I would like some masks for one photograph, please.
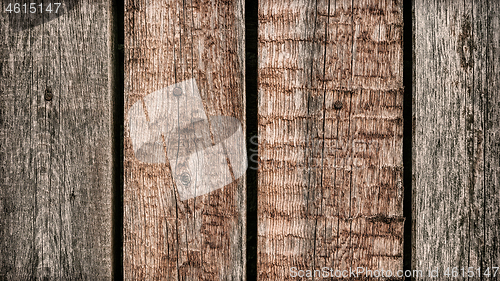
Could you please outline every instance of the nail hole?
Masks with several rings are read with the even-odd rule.
[[[46,87],[44,98],[47,101],[51,101],[53,97],[53,95],[52,91],[50,87],[48,87],[47,89]]]

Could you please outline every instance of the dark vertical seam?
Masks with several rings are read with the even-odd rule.
[[[403,111],[404,128],[410,127],[404,131],[404,135],[408,136],[408,141],[409,147],[405,142],[406,138],[403,138],[403,161],[408,158],[408,165],[404,162],[404,173],[403,184],[404,190],[403,215],[405,218],[404,233],[409,233],[409,237],[405,241],[403,248],[404,261],[407,261],[405,268],[411,270],[415,265],[415,259],[413,255],[414,244],[416,240],[416,233],[414,223],[416,221],[413,214],[416,199],[414,196],[414,186],[413,179],[414,173],[412,168],[414,164],[413,149],[415,131],[416,109],[417,104],[413,102],[416,93],[415,88],[416,70],[413,64],[415,57],[415,51],[414,47],[417,24],[415,20],[415,2],[411,0],[411,7],[407,7],[408,10],[405,9],[404,18],[407,21],[411,21],[411,30],[407,31],[411,38],[407,38],[406,42],[410,44],[411,50],[405,49],[404,54],[408,53],[409,59],[410,89],[405,89],[405,103],[407,109]],[[408,96],[406,91],[410,91]],[[408,110],[411,111],[405,115]],[[408,186],[409,188],[407,193]]]
[[[112,146],[113,152],[112,175],[112,214],[111,245],[112,249],[111,266],[112,276],[113,280],[123,280],[123,233],[124,223],[123,219],[124,213],[123,195],[124,181],[124,168],[123,164],[124,158],[124,131],[124,38],[124,18],[125,6],[123,0],[112,0],[109,5],[111,20],[110,25],[111,50],[112,54],[109,54],[112,69],[109,74],[110,80],[110,95],[112,107],[112,117],[113,137]]]
[[[413,72],[413,59],[414,55],[413,44],[413,1],[403,2],[403,87],[404,91],[403,96],[403,216],[405,219],[404,223],[403,246],[403,271],[412,270],[412,224],[413,220],[412,215],[413,208],[412,189],[412,149],[413,133],[412,124],[413,114],[412,110]],[[411,276],[408,280],[412,280]]]
[[[258,203],[258,156],[259,148],[258,143],[254,143],[253,136],[258,135],[258,83],[257,79],[258,75],[258,6],[258,2],[245,1],[245,74],[246,134],[247,143],[252,144],[247,147],[247,153],[250,161],[257,159],[256,167],[251,167],[247,168],[246,187],[246,253],[246,280],[250,281],[257,280],[257,261],[258,252],[257,248],[258,242]]]

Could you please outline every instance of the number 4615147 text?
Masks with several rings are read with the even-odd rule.
[[[46,3],[48,4],[26,3],[22,4],[18,3],[10,3],[5,7],[5,12],[10,13],[32,13],[30,14],[39,13],[58,13],[58,11],[61,5],[61,3]]]

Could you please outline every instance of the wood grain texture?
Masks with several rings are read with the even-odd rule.
[[[0,110],[0,280],[68,280],[82,279],[89,280],[102,280],[111,279],[111,231],[112,122],[109,72],[110,46],[108,27],[110,20],[110,7],[108,1],[95,1],[90,4],[81,5],[77,0],[61,5],[61,15],[55,18],[47,14],[38,15],[41,19],[21,14],[9,14],[4,12],[7,3],[3,1],[0,19]],[[27,22],[33,21],[25,30],[19,28]],[[52,100],[46,100],[46,93],[53,94]],[[94,28],[97,22],[103,28]]]
[[[402,1],[326,1],[290,0],[282,2],[262,0],[259,5],[259,207],[258,275],[261,280],[292,280],[290,268],[295,267],[299,270],[320,270],[324,267],[343,270],[358,266],[373,270],[380,269],[396,271],[402,268],[403,221],[402,210],[403,187],[402,182],[402,97]]]
[[[159,1],[127,0],[125,4],[125,142],[124,183],[124,274],[126,280],[245,280],[245,176],[222,188],[201,196],[181,201],[173,180],[169,164],[153,164],[141,162],[135,157],[130,133],[129,110],[136,102],[145,100],[147,95],[171,85],[190,79],[195,80],[204,104],[204,109],[208,118],[218,115],[235,117],[242,121],[244,130],[245,103],[244,94],[244,22],[242,1]],[[160,149],[159,153],[167,153]]]
[[[414,49],[413,152],[413,267],[419,269],[440,268],[442,275],[447,267],[483,268],[499,266],[500,262],[499,242],[500,226],[499,206],[500,200],[499,130],[500,118],[499,111],[500,101],[498,93],[500,89],[499,68],[500,43],[498,31],[500,27],[500,3],[485,1],[415,1]],[[476,270],[474,278],[478,278]]]

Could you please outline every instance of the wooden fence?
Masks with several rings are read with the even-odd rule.
[[[500,3],[489,1],[415,0],[410,5],[398,0],[324,0],[246,1],[102,0],[88,1],[66,0],[59,3],[37,0],[25,2],[4,0],[0,18],[0,280],[328,280],[332,279],[499,280],[500,259]]]

